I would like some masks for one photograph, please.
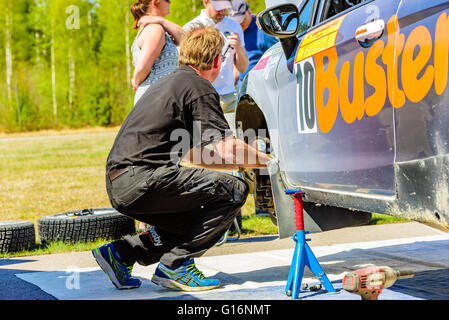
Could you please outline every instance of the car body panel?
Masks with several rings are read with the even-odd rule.
[[[284,124],[280,127],[280,136],[290,138],[280,140],[286,175],[291,184],[352,192],[369,193],[376,192],[382,194],[394,195],[394,182],[393,163],[394,159],[393,138],[393,112],[391,106],[385,106],[382,111],[382,115],[378,117],[363,117],[363,108],[360,115],[348,114],[346,120],[342,118],[343,112],[336,113],[333,126],[324,128],[319,120],[328,118],[344,102],[335,100],[335,109],[328,93],[341,99],[346,96],[347,110],[352,110],[349,101],[353,100],[355,105],[360,96],[363,100],[363,86],[354,95],[350,83],[355,83],[354,76],[363,75],[363,62],[365,52],[370,48],[362,48],[354,38],[356,29],[372,16],[371,10],[367,10],[367,6],[361,6],[311,31],[305,35],[299,48],[295,64],[296,81],[292,81],[289,76],[285,77],[288,65],[281,63],[278,69],[279,98],[279,117]],[[325,96],[321,99],[330,101],[318,110],[313,100],[307,105],[297,99],[302,99],[309,89],[313,95],[313,89],[317,90],[318,82],[322,82],[334,76],[336,86],[324,84],[320,86],[323,90],[314,94]],[[334,57],[335,72],[328,71],[319,78],[317,67],[317,58],[322,60]],[[387,18],[395,13],[399,1],[380,0],[382,18]],[[344,65],[349,67],[346,80],[337,77],[338,72]],[[360,74],[354,75],[354,67],[356,56],[360,57],[362,69],[355,70]],[[314,52],[313,47],[317,48],[316,54],[304,59],[303,49]],[[313,119],[310,128],[304,122],[308,112]],[[323,47],[322,39],[331,45]],[[326,68],[325,63],[320,63],[322,69]],[[334,88],[343,90],[333,92]],[[304,69],[308,70],[304,75]]]
[[[449,1],[435,0],[424,3],[426,7],[417,12],[417,4],[412,1],[403,1],[398,13],[400,32],[404,37],[404,46],[401,57],[398,61],[398,74],[401,85],[400,90],[401,98],[400,107],[395,109],[395,124],[397,145],[396,156],[396,162],[402,162],[423,159],[441,154],[449,154],[449,134],[448,130],[449,116],[448,110],[449,98],[449,92],[447,88],[447,49],[443,54],[446,66],[440,63],[436,65],[436,60],[441,60],[441,54],[435,56],[436,43],[441,41],[435,38],[445,37],[443,33],[449,33],[449,21],[447,17],[449,5]],[[413,73],[411,62],[403,61],[414,54],[412,53],[407,54],[418,41],[420,47],[425,47],[424,51],[420,52],[418,58],[423,64],[420,73],[416,77]],[[412,78],[413,81],[408,81],[403,77]],[[444,80],[435,80],[442,77]],[[418,81],[413,79],[418,77]]]

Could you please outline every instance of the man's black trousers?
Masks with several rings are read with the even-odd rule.
[[[229,228],[245,202],[248,194],[248,185],[242,179],[225,173],[204,169],[172,165],[155,168],[132,166],[128,167],[126,172],[111,181],[107,173],[106,178],[106,185],[109,198],[113,207],[122,213],[134,219],[153,226],[149,231],[135,236],[127,236],[122,240],[118,240],[113,242],[119,254],[127,264],[133,264],[137,262],[142,265],[149,265],[159,261],[168,267],[177,268],[185,259],[200,256],[217,242]]]

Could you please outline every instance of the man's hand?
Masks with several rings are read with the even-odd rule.
[[[271,156],[262,152],[261,152],[245,143],[244,141],[236,138],[232,135],[227,137],[214,144],[198,149],[193,148],[185,155],[180,164],[184,166],[192,166],[216,170],[232,171],[240,168],[257,169],[262,169],[267,167],[267,163],[272,160]]]
[[[231,35],[227,36],[228,43],[236,50],[238,50],[241,46],[241,40],[238,34],[233,32],[232,31]]]
[[[243,46],[240,38],[238,34],[233,32],[230,35],[226,37],[228,42],[235,50],[235,54],[234,65],[236,69],[237,69],[239,73],[244,73],[247,69],[249,64],[249,60],[246,51],[245,47]]]

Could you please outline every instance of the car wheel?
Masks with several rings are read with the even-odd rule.
[[[135,220],[128,217],[111,208],[104,208],[102,209],[86,209],[78,211],[73,211],[51,215],[45,217],[40,219],[38,227],[39,232],[39,236],[41,243],[56,241],[61,241],[70,243],[95,241],[98,239],[120,239],[123,235],[132,234],[136,232]]]
[[[35,230],[33,222],[21,221],[0,221],[0,253],[14,252],[31,249],[35,246]]]

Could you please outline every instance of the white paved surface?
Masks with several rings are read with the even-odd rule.
[[[62,270],[19,273],[15,276],[37,286],[45,292],[60,300],[136,300],[158,299],[183,300],[286,300],[290,298],[285,295],[284,291],[294,248],[277,250],[215,256],[206,256],[196,259],[197,266],[205,275],[219,278],[223,284],[221,288],[206,292],[190,293],[171,291],[157,286],[150,281],[156,265],[144,267],[136,265],[132,274],[143,281],[143,285],[138,289],[126,290],[117,290],[99,267],[80,268],[66,265]],[[341,289],[341,283],[344,273],[371,265],[386,265],[396,269],[412,269],[415,273],[414,278],[398,280],[394,286],[383,291],[378,300],[449,300],[449,289],[445,284],[449,275],[449,234],[437,231],[433,235],[367,242],[347,243],[310,247],[337,291],[337,294],[328,294],[324,289],[317,292],[303,291],[300,295],[300,299],[341,300],[360,300],[360,297],[349,293]],[[302,283],[318,283],[312,273],[307,268]]]

